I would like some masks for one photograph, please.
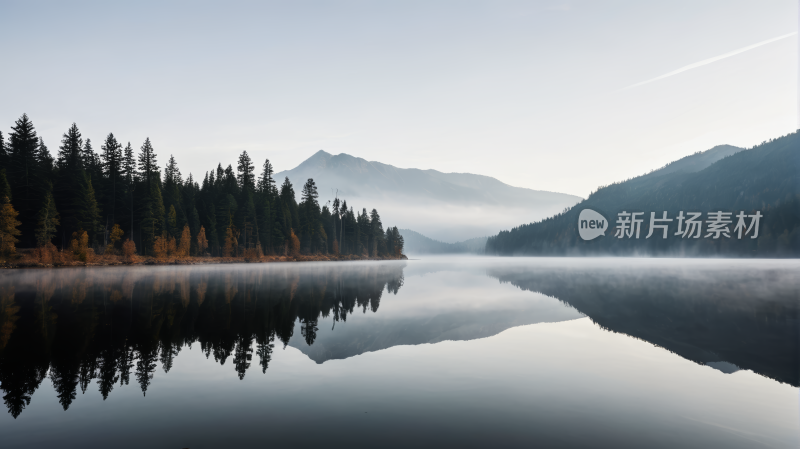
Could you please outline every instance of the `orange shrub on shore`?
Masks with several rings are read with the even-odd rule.
[[[123,262],[128,263],[132,263],[136,261],[136,250],[135,243],[128,239],[123,243],[122,248],[122,254]]]
[[[61,261],[58,250],[52,243],[48,242],[48,243],[41,247],[37,248],[33,250],[33,258],[40,263],[48,265],[53,264],[60,263]]]

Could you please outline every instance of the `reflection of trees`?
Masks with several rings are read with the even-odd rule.
[[[234,363],[239,379],[243,379],[252,359],[252,341],[253,343],[252,335],[241,334],[238,338],[234,358]]]
[[[402,263],[291,266],[281,265],[255,269],[202,267],[194,268],[69,269],[18,271],[16,277],[0,277],[0,351],[0,387],[6,407],[15,418],[20,414],[48,372],[61,405],[66,411],[77,397],[78,387],[84,394],[93,380],[105,400],[117,385],[129,385],[132,372],[144,395],[152,383],[158,364],[168,373],[184,345],[199,344],[204,354],[223,365],[230,357],[239,378],[243,379],[252,364],[254,348],[263,374],[267,371],[277,339],[285,346],[292,337],[296,321],[300,321],[302,336],[309,345],[315,341],[319,318],[331,316],[335,322],[343,321],[358,308],[377,312],[384,289],[396,294],[403,282]]]
[[[139,355],[136,364],[135,376],[139,384],[144,396],[146,396],[146,392],[153,379],[157,364],[156,364],[158,348],[154,345],[148,345],[150,346],[141,347],[138,352]]]
[[[549,267],[526,268],[517,266],[489,271],[489,275],[525,290],[536,291],[559,299],[585,314],[603,328],[635,337],[660,346],[687,359],[703,364],[724,361],[794,386],[800,385],[800,305],[798,295],[800,280],[795,273],[787,270],[752,270],[748,267],[723,266],[719,268],[668,268],[626,267],[581,269]]]
[[[23,310],[23,304],[12,286],[0,287],[0,382],[3,392],[3,400],[10,413],[16,418],[30,402],[32,395],[44,379],[47,373],[48,367],[46,348],[42,340],[44,336],[35,326],[20,326],[20,319],[23,315],[34,315],[34,310]],[[28,345],[36,347],[40,350],[35,353],[28,352],[25,347],[13,343],[18,339],[25,341]],[[36,304],[26,304],[27,308],[33,309]],[[17,366],[17,359],[22,362]]]
[[[114,386],[119,379],[119,375],[118,364],[121,358],[117,353],[118,349],[114,347],[108,347],[103,350],[100,356],[98,382],[100,392],[104,400],[108,397]]]
[[[301,333],[307,345],[312,345],[316,338],[316,332],[319,330],[317,326],[317,319],[302,319],[301,322]]]

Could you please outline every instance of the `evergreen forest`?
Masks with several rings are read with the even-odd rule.
[[[257,260],[270,256],[327,255],[348,258],[400,258],[403,252],[403,239],[396,227],[384,229],[377,209],[359,211],[338,198],[321,205],[314,179],[308,179],[301,187],[300,203],[289,179],[277,180],[272,177],[275,171],[268,159],[256,163],[245,150],[239,156],[234,166],[219,164],[197,180],[192,174],[184,177],[174,156],[158,155],[154,143],[148,138],[137,148],[109,133],[99,144],[83,136],[74,122],[64,133],[54,157],[27,115],[23,114],[14,124],[6,137],[0,131],[0,259],[11,260],[19,257],[17,249],[28,249],[40,262],[55,263],[69,261],[89,262],[99,255],[122,257],[125,262],[152,258],[221,257]]]

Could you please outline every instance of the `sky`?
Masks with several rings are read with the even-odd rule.
[[[344,153],[401,167],[488,175],[514,186],[586,196],[597,187],[642,174],[683,156],[724,143],[746,147],[795,131],[798,126],[798,0],[715,1],[460,1],[110,2],[49,2],[0,0],[0,50],[4,56],[0,77],[0,128],[5,136],[21,113],[27,113],[52,153],[56,153],[62,135],[74,121],[96,149],[109,132],[138,149],[149,136],[163,166],[173,154],[184,176],[193,173],[196,178],[219,163],[232,164],[246,150],[259,166],[269,157],[277,171],[291,169],[321,149],[333,154]]]

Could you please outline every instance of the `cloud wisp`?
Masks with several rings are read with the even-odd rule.
[[[657,77],[628,86],[619,90],[618,92],[627,90],[654,82],[683,72],[699,67],[727,58],[761,46],[787,38],[797,34],[797,32],[793,32],[770,39],[751,45],[737,49],[727,53],[703,60],[680,68]]]

